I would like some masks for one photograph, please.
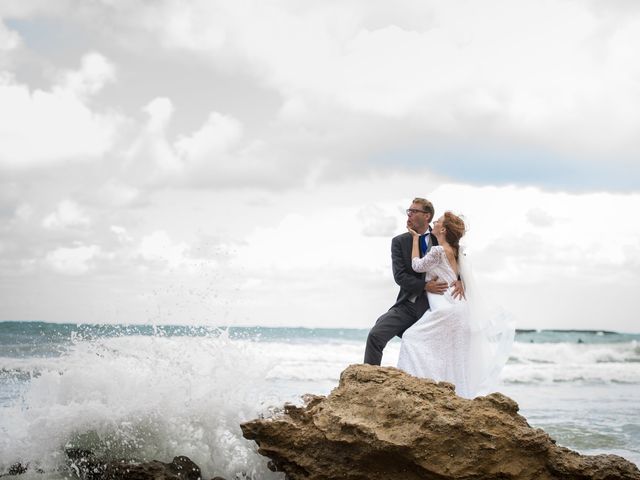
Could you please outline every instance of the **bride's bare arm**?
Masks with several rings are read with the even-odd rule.
[[[412,252],[411,256],[412,258],[421,256],[420,255],[419,244],[419,236],[412,230],[409,231],[412,233],[412,241],[413,239],[412,248]]]

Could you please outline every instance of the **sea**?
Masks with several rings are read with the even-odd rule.
[[[239,423],[277,412],[287,402],[301,405],[304,393],[327,395],[337,384],[339,375],[348,365],[362,362],[367,329],[208,327],[128,325],[59,324],[38,322],[0,322],[0,476],[17,463],[28,466],[27,473],[14,478],[60,479],[69,477],[65,449],[80,448],[106,458],[134,458],[170,462],[175,455],[186,455],[202,468],[203,478],[250,479],[283,479],[283,475],[269,471],[266,458],[259,455],[255,444],[242,438]],[[640,465],[640,335],[605,331],[522,331],[518,331],[511,353],[496,389],[517,401],[530,425],[544,429],[560,444],[584,454],[613,453]],[[383,365],[395,365],[401,344],[394,339],[385,350]]]

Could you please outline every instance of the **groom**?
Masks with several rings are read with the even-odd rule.
[[[408,231],[393,238],[391,247],[393,276],[400,289],[396,303],[378,319],[368,335],[364,359],[364,363],[374,365],[380,365],[384,348],[389,340],[396,336],[402,337],[403,333],[421,317],[429,307],[426,292],[437,294],[444,294],[448,288],[447,283],[436,279],[425,283],[425,273],[414,272],[411,265],[412,237]],[[429,223],[433,219],[434,209],[431,202],[423,198],[415,198],[407,211],[407,227],[419,233],[421,257],[434,245],[437,245],[437,240],[431,233]],[[453,295],[459,294],[461,287],[461,282],[457,282]]]

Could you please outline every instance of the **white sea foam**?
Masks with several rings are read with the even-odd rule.
[[[640,384],[640,358],[635,342],[604,344],[546,343],[521,343],[515,342],[510,359],[503,372],[502,378],[505,383],[550,383],[559,382]]]
[[[620,384],[640,384],[640,367],[636,364],[531,364],[521,365],[507,364],[501,375],[502,382],[507,383],[530,384],[545,384],[565,382],[569,383]]]
[[[594,344],[562,343],[514,343],[511,356],[513,362],[524,363],[533,363],[574,364],[619,363],[640,363],[640,351],[636,341],[624,343]]]
[[[187,455],[201,467],[206,478],[216,475],[231,477],[242,471],[259,478],[281,478],[266,469],[266,460],[256,454],[254,444],[242,439],[239,423],[257,417],[267,406],[281,403],[276,393],[272,392],[266,378],[273,363],[252,348],[251,342],[233,342],[224,337],[214,338],[175,337],[163,338],[138,336],[103,339],[93,342],[78,342],[65,355],[48,359],[46,366],[35,360],[40,375],[31,380],[21,400],[3,409],[0,424],[0,471],[4,471],[14,462],[30,463],[51,472],[64,462],[64,447],[73,445],[105,453],[113,457],[131,456],[169,461],[176,454]]]

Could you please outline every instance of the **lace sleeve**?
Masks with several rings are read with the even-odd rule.
[[[414,271],[422,273],[423,272],[427,272],[440,262],[444,251],[441,246],[433,246],[422,258],[416,257],[412,257],[412,267]]]

